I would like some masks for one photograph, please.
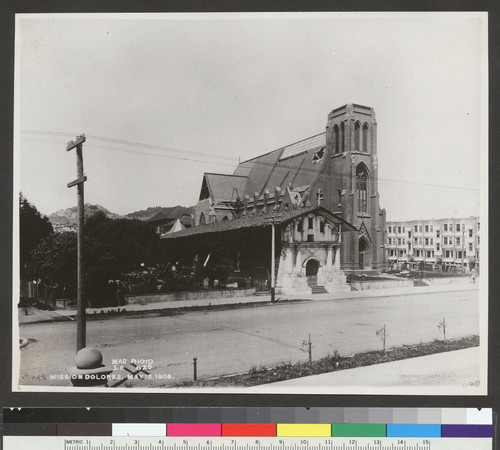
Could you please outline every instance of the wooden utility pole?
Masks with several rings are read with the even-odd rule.
[[[83,165],[82,145],[86,140],[84,134],[77,136],[76,141],[70,141],[67,145],[66,150],[69,151],[76,147],[77,161],[77,179],[67,184],[68,189],[77,185],[78,209],[78,224],[77,247],[77,338],[77,352],[86,346],[86,303],[84,295],[83,256],[83,240],[84,218],[84,183],[87,179],[84,174]]]
[[[275,263],[275,224],[280,222],[282,214],[278,214],[271,216],[264,218],[264,223],[271,224],[271,289],[271,302],[275,302],[275,270],[276,272]]]

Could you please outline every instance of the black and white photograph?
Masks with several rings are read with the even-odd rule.
[[[93,13],[17,14],[15,35],[12,391],[47,392],[136,392],[310,394],[487,395],[488,307],[488,16],[485,12],[305,12],[297,13]]]

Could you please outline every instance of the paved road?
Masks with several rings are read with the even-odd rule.
[[[307,354],[301,351],[302,342],[311,334],[314,359],[338,350],[343,356],[365,350],[381,348],[381,343],[374,333],[385,324],[388,332],[387,347],[442,338],[437,325],[445,316],[447,325],[447,337],[451,338],[479,333],[478,290],[468,286],[459,291],[405,295],[382,298],[370,298],[324,301],[311,301],[222,311],[192,312],[176,316],[163,316],[153,315],[136,318],[123,318],[87,322],[87,345],[101,348],[106,364],[111,364],[113,358],[153,359],[156,368],[152,373],[162,376],[171,375],[174,382],[192,377],[192,358],[197,356],[199,377],[243,372],[253,367],[266,366],[283,361],[299,361],[307,359]],[[67,386],[67,380],[48,380],[50,374],[65,374],[65,368],[73,365],[76,330],[74,321],[25,325],[20,326],[20,335],[33,341],[21,351],[21,384],[56,385]],[[133,381],[134,386],[159,386],[169,381]]]

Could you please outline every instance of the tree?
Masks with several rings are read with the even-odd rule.
[[[32,275],[42,280],[44,284],[58,287],[59,294],[68,297],[76,296],[77,272],[77,234],[70,232],[62,233],[54,233],[42,239],[31,255],[31,259],[28,267]],[[84,294],[89,306],[96,307],[116,304],[116,293],[110,293],[108,280],[117,278],[119,274],[117,270],[117,259],[108,252],[103,244],[93,237],[84,236]]]
[[[151,225],[140,220],[118,219],[108,219],[104,220],[98,220],[87,224],[86,231],[88,235],[97,239],[104,245],[108,252],[116,258],[117,262],[117,272],[122,273],[131,272],[140,268],[143,262],[146,267],[155,265],[158,261],[159,245],[159,237],[155,232]]]
[[[27,268],[31,276],[42,280],[43,283],[49,285],[57,285],[66,293],[68,297],[74,296],[76,292],[76,275],[77,239],[76,233],[70,232],[62,232],[49,235],[42,239],[32,252]]]
[[[53,233],[53,227],[49,220],[46,216],[42,216],[35,206],[30,203],[20,192],[19,195],[19,238],[20,246],[19,250],[20,268],[20,275],[21,279],[25,279],[29,274],[27,273],[26,266],[30,258],[30,254],[40,241],[45,237]]]

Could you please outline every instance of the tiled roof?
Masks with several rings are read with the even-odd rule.
[[[282,213],[275,213],[251,215],[232,220],[228,220],[220,222],[206,224],[172,233],[162,237],[164,239],[172,239],[218,232],[223,232],[240,229],[258,228],[272,225],[270,219],[274,217],[274,223],[277,225],[282,225],[298,217],[311,212],[316,212],[321,215],[346,225],[353,230],[355,228],[338,215],[334,214],[322,206],[311,206],[292,210]]]

